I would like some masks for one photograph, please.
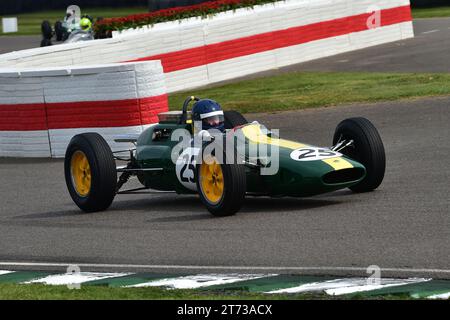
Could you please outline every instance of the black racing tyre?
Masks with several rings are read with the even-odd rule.
[[[61,21],[57,21],[54,26],[56,37],[56,41],[60,42],[61,40],[62,42],[63,38],[64,29]]]
[[[197,189],[201,200],[211,214],[218,217],[230,216],[235,214],[242,206],[245,200],[246,186],[246,175],[244,165],[232,164],[220,164],[216,161],[207,163],[204,159],[201,164],[197,164],[196,172],[197,182]]]
[[[382,182],[384,177],[386,164],[385,151],[382,140],[375,126],[367,118],[352,118],[342,121],[337,127],[333,139],[333,145],[336,145],[339,141],[346,140],[354,140],[354,146],[350,146],[340,151],[350,158],[359,162],[365,166],[366,170],[366,176],[361,182],[349,188],[355,192],[368,192],[377,188]]]
[[[111,150],[109,146],[102,136],[97,133],[84,133],[74,136],[71,140],[65,154],[65,178],[67,187],[73,200],[78,207],[85,212],[96,212],[106,210],[111,204],[116,194],[117,180],[117,174],[115,161]]]
[[[40,45],[40,47],[44,47],[51,46],[53,45],[51,40],[47,39],[42,39]]]
[[[43,38],[46,39],[51,40],[53,36],[53,31],[49,21],[46,20],[42,22],[41,26],[41,30]]]
[[[62,37],[62,40],[63,42],[67,40],[69,37],[71,33],[67,32],[69,31],[64,30]]]
[[[225,124],[225,129],[232,129],[238,126],[244,125],[248,123],[248,122],[242,114],[236,111],[224,111],[224,115],[225,121],[224,126]]]

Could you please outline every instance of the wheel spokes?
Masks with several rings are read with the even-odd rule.
[[[214,173],[217,175],[221,174],[221,168],[219,164],[215,163],[214,166]]]
[[[221,195],[223,191],[223,184],[218,182],[217,184],[216,182],[216,186],[217,188],[220,192]]]
[[[211,165],[208,165],[209,172],[211,175],[211,177],[214,173],[214,164],[209,164]]]

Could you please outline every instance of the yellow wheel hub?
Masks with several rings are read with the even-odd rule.
[[[85,154],[81,151],[77,151],[72,155],[71,164],[71,168],[72,182],[75,189],[78,195],[82,197],[86,197],[89,193],[91,188],[91,171],[89,163],[87,158]]]
[[[213,161],[208,161],[208,163],[202,162],[200,169],[200,180],[201,190],[205,198],[212,204],[216,204],[222,199],[224,188],[223,174],[221,165],[217,163],[216,159],[213,159]]]

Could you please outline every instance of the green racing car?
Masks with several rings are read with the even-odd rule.
[[[180,111],[159,113],[159,123],[152,125],[138,136],[129,135],[116,137],[115,142],[132,143],[135,147],[125,151],[113,152],[106,141],[98,133],[85,133],[74,136],[70,142],[65,155],[65,178],[70,195],[77,206],[86,213],[107,210],[116,195],[140,192],[175,192],[179,194],[198,194],[201,201],[214,216],[230,216],[239,211],[248,196],[287,197],[308,197],[347,188],[355,192],[367,192],[376,189],[383,181],[385,170],[385,152],[381,138],[373,124],[365,118],[351,118],[340,122],[335,130],[332,147],[317,147],[303,143],[281,139],[276,132],[257,122],[249,122],[237,111],[222,111],[220,105],[211,100],[188,97]],[[123,188],[132,176],[137,177],[142,187],[129,189]],[[192,111],[188,110],[191,102],[195,102]],[[126,165],[116,165],[124,160]]]

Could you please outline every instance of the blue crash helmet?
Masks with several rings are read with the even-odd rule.
[[[192,120],[195,122],[201,122],[202,130],[215,129],[219,130],[223,132],[225,130],[224,121],[224,114],[222,109],[220,105],[216,101],[208,99],[202,99],[195,103],[192,109]]]

